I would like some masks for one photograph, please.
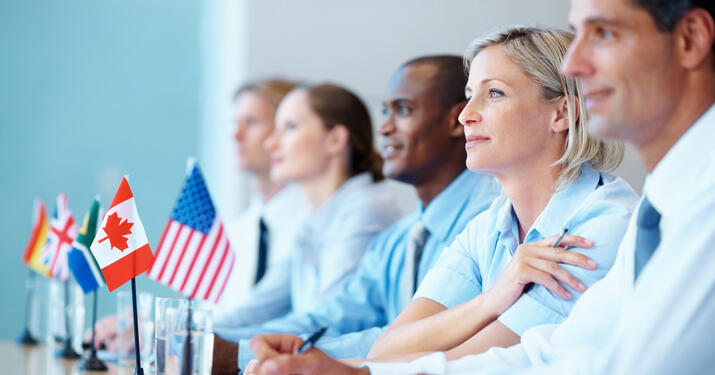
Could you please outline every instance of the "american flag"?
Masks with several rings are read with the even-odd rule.
[[[66,195],[60,192],[57,199],[57,205],[53,216],[50,220],[50,228],[47,241],[41,253],[40,260],[50,272],[50,275],[55,278],[59,276],[60,280],[65,281],[68,277],[69,272],[67,254],[71,250],[72,244],[78,233],[78,228],[68,207]]]
[[[194,165],[182,189],[181,194],[160,239],[156,252],[155,260],[148,274],[149,278],[156,280],[192,298],[198,298],[215,303],[219,301],[231,274],[236,257],[209,195],[206,185],[197,165]]]

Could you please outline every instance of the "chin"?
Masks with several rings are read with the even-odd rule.
[[[628,125],[618,121],[600,116],[593,116],[589,119],[588,128],[589,134],[594,137],[601,139],[617,141],[622,141],[626,140],[627,127]]]

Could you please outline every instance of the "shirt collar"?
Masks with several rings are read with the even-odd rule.
[[[424,207],[423,202],[419,201],[417,210],[420,216],[420,219],[429,232],[431,237],[439,238],[442,241],[446,241],[449,237],[452,229],[459,215],[461,215],[464,207],[468,202],[471,196],[475,191],[488,189],[492,191],[496,189],[497,184],[493,177],[465,170],[432,200],[427,207]]]
[[[598,185],[600,180],[600,173],[588,164],[584,163],[581,167],[580,175],[575,182],[556,192],[552,196],[544,209],[538,216],[536,220],[525,236],[525,242],[530,242],[537,238],[541,239],[561,232],[568,218],[572,216],[574,208],[579,206],[580,202],[584,201],[590,193],[594,191]],[[497,230],[500,235],[510,233],[515,230],[514,226],[517,225],[511,202],[507,199],[507,203],[500,208],[497,218]]]
[[[327,227],[334,218],[334,214],[344,202],[345,198],[352,196],[354,192],[366,191],[373,182],[372,175],[368,172],[364,172],[350,178],[338,188],[338,190],[316,211],[309,217],[307,225],[313,228],[322,228]]]
[[[711,105],[709,109],[686,131],[664,156],[647,177],[643,189],[652,205],[662,214],[666,212],[676,212],[682,209],[684,200],[689,198],[685,192],[690,191],[692,185],[698,181],[700,173],[709,161],[705,158],[694,155],[694,150],[712,150],[712,143],[715,138],[715,105]]]

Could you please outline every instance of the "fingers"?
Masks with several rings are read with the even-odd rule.
[[[534,268],[531,273],[530,278],[535,283],[542,285],[560,297],[564,299],[569,300],[572,298],[572,294],[567,290],[550,274],[546,272]]]
[[[521,253],[521,257],[526,259],[535,258],[542,259],[557,263],[562,263],[576,266],[582,268],[592,270],[597,269],[597,264],[588,257],[578,252],[567,250],[562,247],[547,247],[530,244],[522,245],[516,250]]]
[[[565,235],[559,243],[560,248],[561,247],[592,248],[595,244],[592,240],[576,235]],[[548,247],[552,247],[553,243],[558,237],[558,235],[553,235],[543,240],[539,241],[532,242],[536,245]]]
[[[568,286],[572,289],[582,293],[586,291],[586,286],[582,283],[574,276],[556,263],[540,259],[533,259],[529,261],[531,266],[547,274],[553,279],[557,280]],[[568,293],[559,283],[559,291],[562,290]],[[555,290],[548,288],[559,295],[562,295]],[[569,297],[570,299],[570,292]]]
[[[304,341],[297,336],[285,334],[267,334],[265,335],[260,335],[253,338],[250,343],[251,350],[259,361],[282,354],[293,354]]]

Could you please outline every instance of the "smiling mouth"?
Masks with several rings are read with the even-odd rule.
[[[489,140],[490,139],[486,137],[474,136],[470,136],[466,138],[465,148],[467,149],[481,143],[485,142]]]
[[[391,144],[387,145],[383,145],[381,152],[381,156],[386,159],[395,156],[395,154],[399,152],[403,147],[401,145],[397,144]]]

